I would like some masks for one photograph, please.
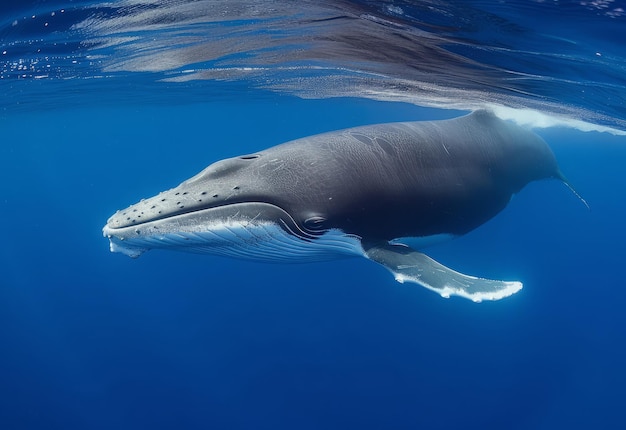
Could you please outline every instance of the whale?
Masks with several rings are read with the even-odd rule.
[[[458,296],[477,302],[502,299],[522,290],[522,282],[515,280],[495,280],[464,274],[447,267],[422,252],[428,245],[463,235],[486,222],[505,208],[512,197],[530,182],[546,179],[557,179],[569,185],[559,168],[553,152],[544,140],[531,130],[498,118],[490,112],[481,110],[453,119],[368,125],[301,138],[253,153],[217,161],[178,186],[119,211],[109,218],[103,230],[112,250],[135,258],[151,249],[166,249],[272,262],[314,262],[350,257],[362,257],[386,267],[399,282],[414,283],[436,292],[443,297]]]

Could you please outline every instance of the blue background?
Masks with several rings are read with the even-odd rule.
[[[454,269],[481,276],[524,280],[525,288],[517,295],[498,302],[476,304],[458,297],[447,300],[417,286],[397,283],[383,268],[362,259],[303,265],[267,265],[207,256],[153,251],[136,260],[110,253],[100,231],[110,213],[175,185],[220,158],[251,152],[291,139],[328,130],[376,122],[451,117],[456,112],[430,111],[407,105],[345,99],[317,101],[268,96],[200,104],[142,105],[140,100],[124,106],[100,105],[97,100],[80,108],[6,114],[0,118],[0,209],[2,234],[0,284],[0,429],[287,429],[372,428],[485,429],[624,428],[626,372],[623,260],[626,246],[625,149],[623,137],[558,129],[539,131],[554,150],[565,174],[591,206],[590,211],[559,181],[536,182],[524,189],[498,217],[463,238],[431,248],[428,254]]]
[[[589,210],[558,180],[531,183],[494,219],[464,237],[426,250],[429,255],[460,272],[498,279],[519,279],[526,285],[520,293],[498,302],[476,304],[460,298],[444,299],[416,285],[396,283],[385,269],[362,258],[304,265],[273,265],[154,250],[135,260],[111,252],[100,230],[113,211],[174,186],[220,158],[253,152],[292,139],[345,127],[391,121],[450,118],[463,112],[345,98],[306,100],[264,92],[261,88],[322,98],[347,94],[467,107],[495,103],[555,112],[625,130],[624,34],[626,14],[620,2],[483,0],[298,2],[255,0],[258,16],[238,16],[227,0],[204,2],[157,0],[102,3],[92,0],[24,0],[0,3],[0,430],[273,429],[626,429],[626,288],[622,273],[626,251],[626,138],[562,128],[537,130],[552,147],[566,176],[590,205]],[[223,79],[164,83],[162,79],[191,77],[193,72]],[[249,75],[246,66],[263,68]]]

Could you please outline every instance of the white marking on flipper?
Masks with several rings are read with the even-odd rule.
[[[384,244],[386,245],[371,247],[366,250],[367,257],[387,268],[398,282],[413,282],[438,293],[441,297],[448,298],[453,295],[466,298],[478,303],[484,300],[498,300],[509,296],[521,290],[522,286],[521,282],[491,280],[462,274],[444,266],[427,256],[409,248]]]

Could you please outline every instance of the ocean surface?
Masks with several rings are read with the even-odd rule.
[[[313,1],[137,0],[117,1],[23,0],[0,7],[0,429],[130,429],[626,429],[626,283],[623,274],[626,249],[626,5],[619,1]],[[535,182],[524,188],[501,214],[466,236],[425,250],[431,257],[466,274],[524,281],[524,290],[504,300],[477,304],[461,298],[444,299],[417,285],[396,283],[385,269],[364,259],[297,265],[268,264],[156,250],[135,259],[111,253],[101,228],[115,211],[180,183],[216,160],[251,152],[310,134],[373,123],[451,118],[479,108],[489,108],[499,116],[533,128],[550,144],[565,174],[590,209],[559,181]]]

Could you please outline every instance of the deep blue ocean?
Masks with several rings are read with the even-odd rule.
[[[249,1],[131,0],[119,1],[24,0],[0,7],[0,430],[200,429],[626,429],[626,282],[623,274],[626,251],[626,6],[621,1]],[[478,304],[461,298],[444,299],[417,285],[396,283],[385,269],[362,258],[310,264],[267,264],[186,253],[151,251],[137,259],[111,253],[101,229],[113,212],[176,185],[219,159],[249,153],[304,136],[364,124],[453,118],[481,106],[532,128],[549,143],[564,173],[590,209],[559,181],[538,181],[524,188],[501,214],[464,237],[425,250],[430,256],[464,273],[524,281],[524,290],[506,299]]]

